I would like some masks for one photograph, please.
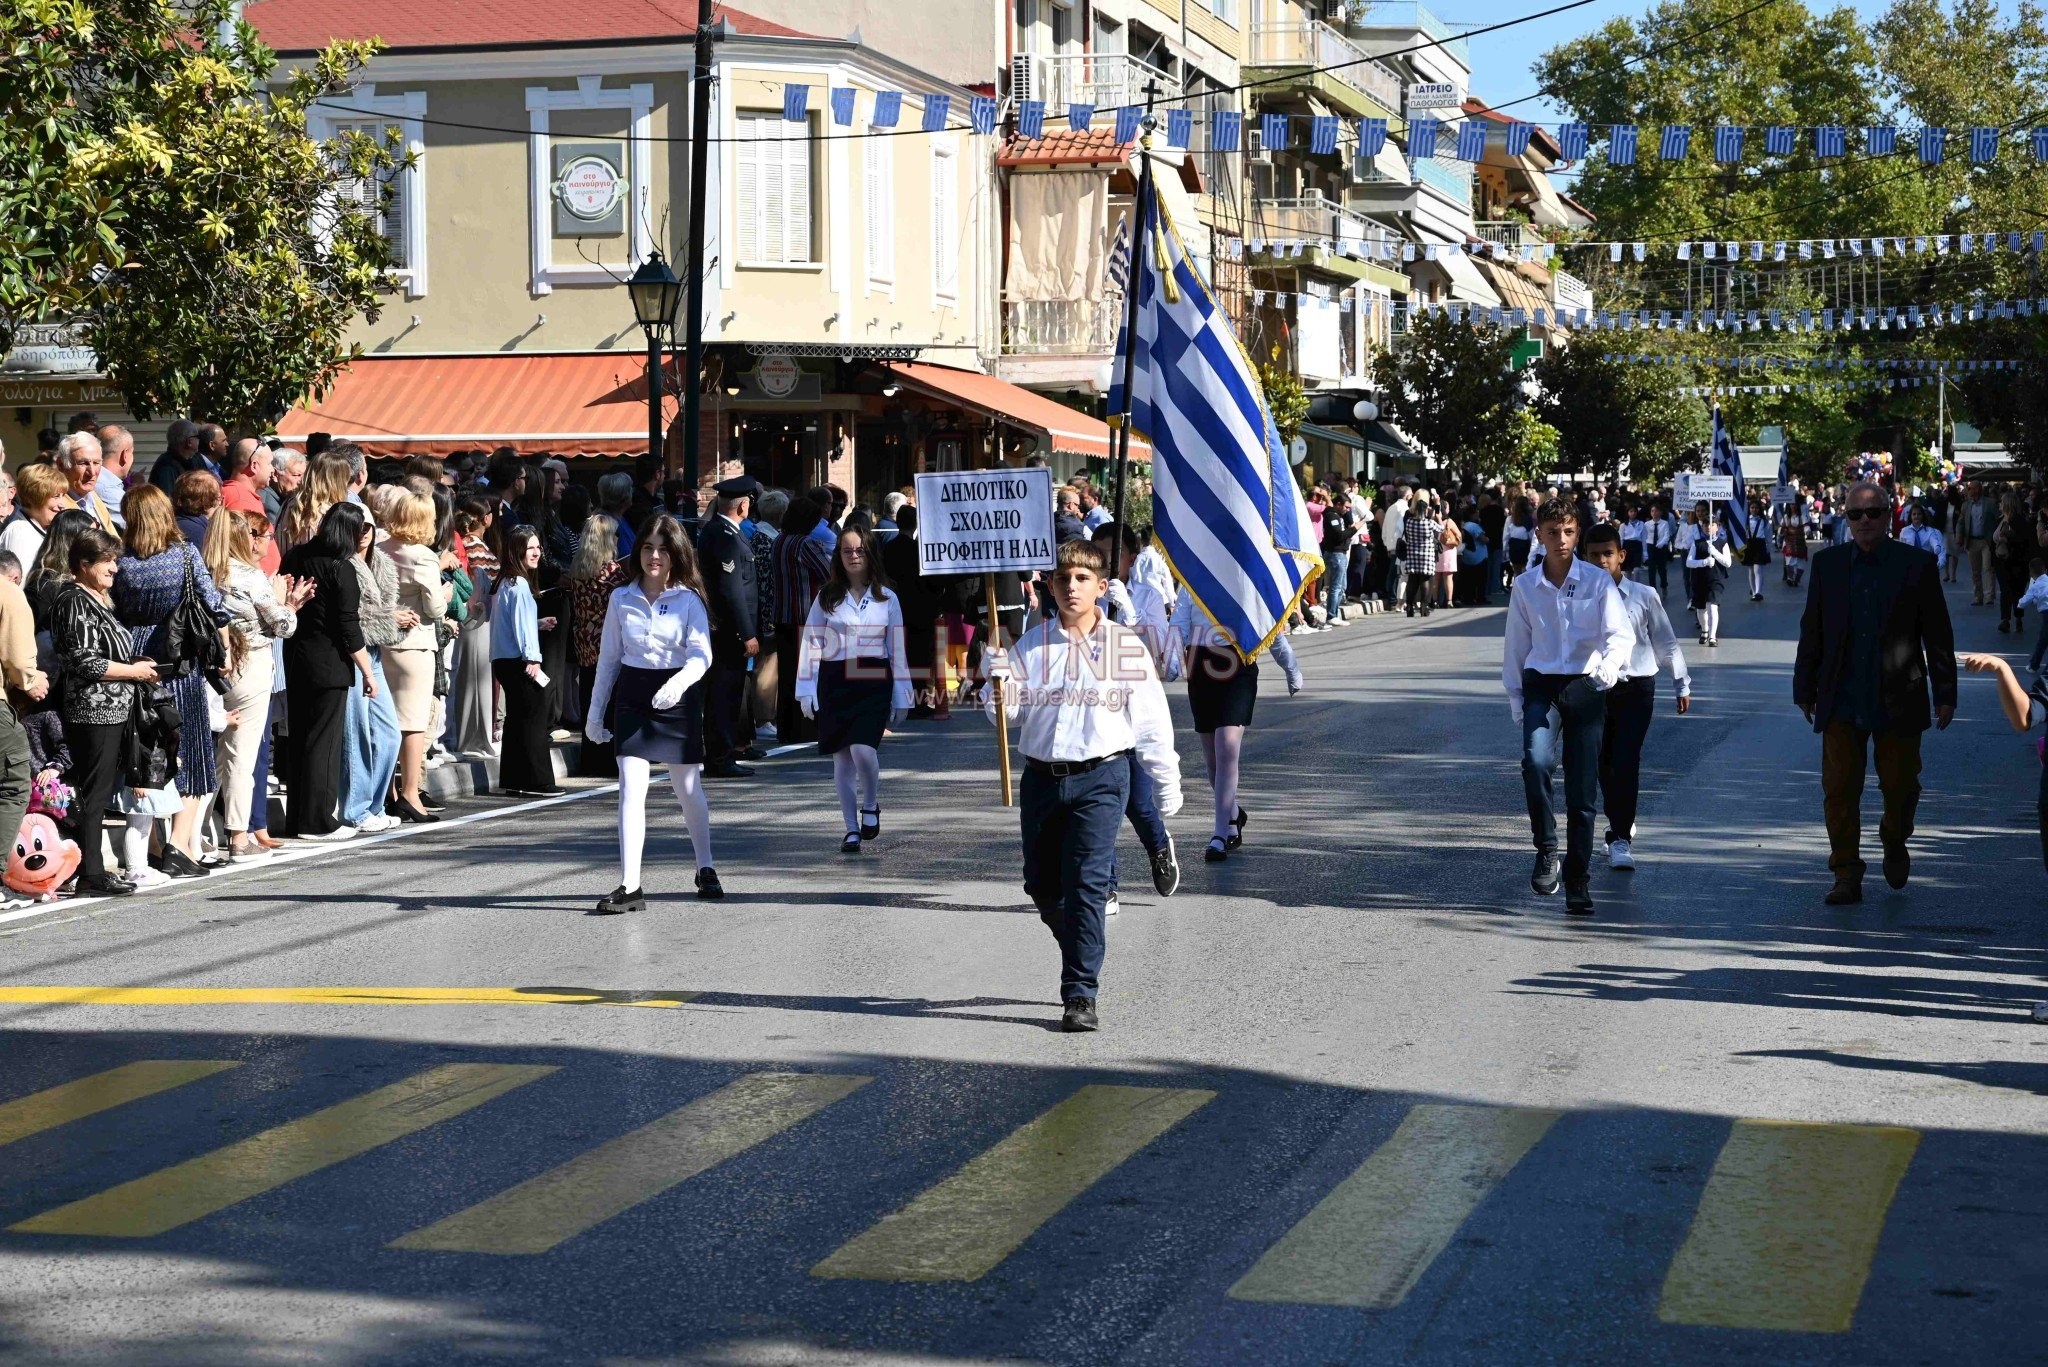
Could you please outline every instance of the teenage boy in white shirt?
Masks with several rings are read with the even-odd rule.
[[[1621,872],[1635,869],[1632,845],[1638,801],[1641,757],[1655,708],[1656,676],[1661,666],[1670,670],[1676,683],[1676,711],[1682,715],[1689,711],[1691,682],[1679,644],[1659,594],[1648,585],[1625,578],[1623,540],[1610,523],[1591,529],[1584,542],[1585,559],[1613,576],[1632,629],[1633,645],[1624,676],[1608,691],[1600,757],[1600,785],[1608,823],[1605,840],[1610,868]]]
[[[1024,758],[1020,800],[1024,887],[1061,946],[1063,1031],[1080,1032],[1098,1029],[1096,1000],[1104,951],[1104,921],[1117,835],[1129,801],[1130,751],[1155,786],[1159,813],[1172,816],[1183,803],[1168,702],[1144,640],[1133,630],[1109,621],[1098,608],[1106,585],[1106,564],[1092,543],[1076,541],[1060,545],[1050,582],[1057,618],[1035,622],[1009,650],[990,648],[983,663],[1019,721],[1019,749]],[[996,715],[993,687],[986,706],[992,721]]]
[[[1609,573],[1575,557],[1580,532],[1577,510],[1570,501],[1552,496],[1539,507],[1536,539],[1543,556],[1516,580],[1507,615],[1502,678],[1514,718],[1522,734],[1522,770],[1536,856],[1530,884],[1539,895],[1555,895],[1560,883],[1553,781],[1560,760],[1565,770],[1567,840],[1562,872],[1568,914],[1591,915],[1590,862],[1599,795],[1598,769],[1608,690],[1625,673],[1635,639],[1620,595]]]

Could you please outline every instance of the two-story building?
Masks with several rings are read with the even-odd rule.
[[[980,372],[994,346],[998,224],[991,138],[972,131],[969,89],[851,35],[827,36],[720,6],[711,107],[706,240],[701,259],[685,259],[694,6],[601,0],[560,7],[533,0],[454,0],[423,7],[392,0],[256,0],[246,16],[286,59],[303,58],[334,38],[377,37],[385,44],[356,89],[323,102],[315,133],[396,128],[411,154],[383,218],[393,245],[392,293],[382,316],[356,330],[364,353],[325,395],[286,416],[279,429],[290,440],[323,430],[385,455],[494,448],[612,458],[648,448],[646,345],[622,283],[653,250],[703,277],[707,359],[702,375],[701,479],[743,468],[772,486],[833,482],[872,502],[921,467],[972,464],[979,456],[1107,450],[1107,429],[1085,417],[1078,432],[1057,407]],[[668,362],[668,457],[677,458],[680,358]],[[927,132],[925,109],[943,100],[947,110]],[[807,87],[795,120],[789,90]]]

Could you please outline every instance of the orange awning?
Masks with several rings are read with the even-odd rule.
[[[293,443],[318,430],[360,445],[369,455],[443,454],[508,445],[525,455],[549,452],[563,456],[638,455],[648,450],[645,359],[633,353],[571,355],[360,358],[340,375],[323,399],[293,409],[279,422],[278,435]]]
[[[1055,453],[1106,459],[1114,456],[1111,430],[1105,422],[1047,397],[989,375],[919,362],[885,362],[883,367],[914,389],[1048,440]],[[1150,448],[1140,439],[1132,438],[1131,454],[1134,459],[1150,460]]]

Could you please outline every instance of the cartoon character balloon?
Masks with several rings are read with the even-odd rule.
[[[54,900],[57,888],[70,879],[79,867],[82,857],[78,844],[63,838],[51,817],[38,813],[24,818],[0,879],[11,890],[43,900]]]

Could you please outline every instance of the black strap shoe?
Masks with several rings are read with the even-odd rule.
[[[862,840],[872,840],[878,837],[880,832],[880,808],[859,808],[860,820],[859,834]],[[867,819],[870,815],[875,819],[871,822]]]
[[[1069,1033],[1092,1032],[1100,1029],[1094,999],[1076,999],[1064,1003],[1061,1030]]]
[[[840,848],[842,854],[856,855],[861,853],[861,833],[857,830],[847,832],[842,841]]]
[[[1228,845],[1225,837],[1212,837],[1206,846],[1204,852],[1204,862],[1225,862],[1228,858]]]
[[[1561,881],[1561,867],[1558,855],[1553,851],[1538,851],[1531,877],[1531,887],[1537,894],[1545,896],[1555,895],[1559,889]]]
[[[611,915],[629,912],[641,912],[647,908],[642,889],[628,889],[622,884],[605,897],[599,900],[591,915]]]
[[[696,876],[697,896],[701,899],[712,900],[724,897],[724,891],[714,867],[706,866],[699,869]]]
[[[1233,850],[1240,848],[1243,842],[1243,834],[1244,828],[1248,822],[1248,815],[1240,805],[1237,809],[1234,817],[1230,823],[1233,829],[1230,835],[1226,839],[1226,845],[1228,849]]]

